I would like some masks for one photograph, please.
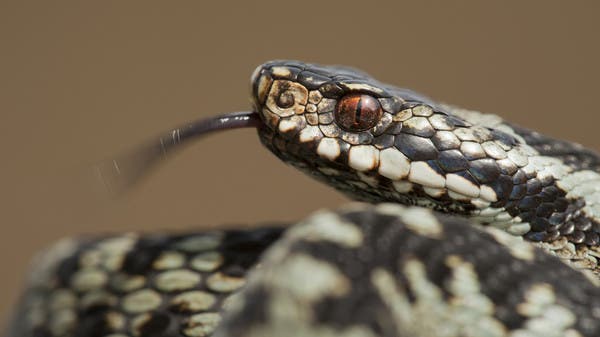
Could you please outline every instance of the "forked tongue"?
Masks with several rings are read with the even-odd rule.
[[[198,139],[207,134],[218,131],[241,128],[259,127],[262,123],[257,113],[253,112],[234,112],[210,118],[195,121],[166,132],[155,141],[150,141],[120,156],[106,160],[94,166],[94,171],[110,194],[117,195],[125,191],[136,183],[153,168],[178,149],[191,141]]]

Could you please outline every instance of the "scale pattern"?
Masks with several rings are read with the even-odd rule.
[[[600,336],[600,289],[581,274],[539,249],[496,229],[479,230],[464,220],[418,208],[409,208],[393,204],[370,205],[357,204],[338,211],[319,213],[289,230],[283,238],[272,247],[264,258],[264,268],[252,274],[242,302],[238,303],[215,336],[350,336],[354,337],[397,336],[465,336],[523,337]]]
[[[18,311],[9,336],[20,337],[100,337],[104,336],[119,337],[135,336],[194,337],[210,335],[220,321],[221,311],[230,300],[230,296],[245,284],[245,274],[250,267],[254,267],[262,251],[281,235],[283,229],[274,227],[245,231],[241,230],[142,235],[132,234],[94,238],[65,239],[39,256],[27,292]]]

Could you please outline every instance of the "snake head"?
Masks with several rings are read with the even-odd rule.
[[[437,161],[441,150],[453,141],[460,146],[458,138],[437,130],[451,130],[458,126],[466,126],[464,121],[440,112],[429,99],[410,91],[383,84],[363,72],[337,66],[323,66],[292,61],[273,61],[258,67],[252,77],[252,87],[255,109],[264,123],[264,127],[259,129],[260,137],[265,146],[284,161],[337,188],[355,199],[372,201],[385,200],[398,200],[405,203],[418,203],[422,195],[436,198],[447,194],[445,187],[444,170]]]
[[[120,191],[130,186],[152,167],[184,144],[210,133],[244,127],[256,128],[263,144],[283,161],[334,187],[354,199],[373,202],[388,201],[431,207],[439,210],[468,213],[476,209],[496,208],[503,207],[515,196],[513,176],[527,163],[527,155],[515,137],[495,129],[493,118],[439,105],[425,97],[408,90],[381,83],[363,72],[347,67],[308,64],[295,61],[272,61],[259,66],[251,77],[253,111],[232,113],[192,122],[167,132],[154,141],[114,159],[101,163],[97,170],[104,184],[111,190]],[[522,171],[516,182],[521,185],[527,181],[519,177],[528,175]]]

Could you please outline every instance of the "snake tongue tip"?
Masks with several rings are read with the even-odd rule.
[[[168,158],[170,154],[190,141],[198,139],[207,134],[219,131],[243,128],[261,128],[264,124],[257,111],[240,111],[194,121],[165,133],[155,141],[149,142],[119,156],[111,158],[94,165],[95,175],[105,188],[107,194],[114,196],[121,195],[135,185],[153,168],[159,163]]]

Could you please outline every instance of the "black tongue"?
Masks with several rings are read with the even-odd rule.
[[[150,141],[122,155],[104,161],[94,166],[94,173],[101,181],[110,194],[117,195],[125,191],[133,186],[154,167],[165,159],[176,150],[182,148],[186,144],[203,136],[217,131],[241,128],[258,127],[263,124],[256,112],[234,112],[211,118],[195,121],[166,132],[155,141]]]

